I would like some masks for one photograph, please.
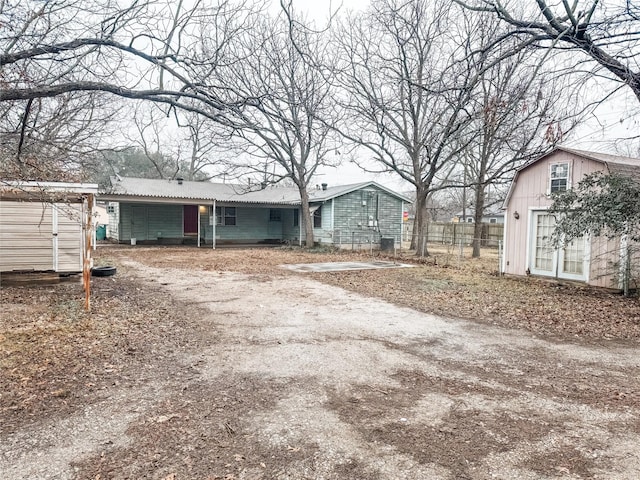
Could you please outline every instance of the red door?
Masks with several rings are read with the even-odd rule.
[[[184,235],[198,235],[198,206],[194,205],[184,205],[183,223]]]

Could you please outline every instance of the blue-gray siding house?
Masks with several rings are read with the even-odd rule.
[[[162,180],[114,177],[109,188],[100,194],[100,199],[109,201],[108,211],[110,216],[108,238],[123,243],[183,244],[205,245],[279,243],[301,244],[305,239],[301,219],[300,197],[297,188],[274,186],[258,189],[240,185],[176,180]],[[393,238],[398,244],[402,231],[403,212],[411,200],[374,182],[365,182],[357,184],[310,189],[309,194],[315,242],[346,247],[361,248],[380,243],[380,238]]]

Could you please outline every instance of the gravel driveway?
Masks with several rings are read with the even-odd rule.
[[[283,277],[151,267],[130,260],[124,264],[132,276],[158,294],[173,296],[178,305],[197,307],[197,322],[212,334],[202,346],[179,350],[173,363],[113,389],[109,395],[74,415],[32,425],[1,439],[0,477],[11,479],[55,478],[250,479],[514,479],[573,478],[640,479],[640,358],[636,349],[616,346],[589,347],[544,341],[522,333],[468,322],[434,317],[348,292],[298,274]]]

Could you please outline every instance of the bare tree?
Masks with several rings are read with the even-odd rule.
[[[181,152],[178,137],[168,124],[166,115],[159,107],[141,101],[137,106],[133,118],[133,125],[124,132],[124,136],[130,145],[135,146],[140,155],[143,155],[147,162],[155,171],[153,178],[166,178],[173,179],[177,177],[180,171],[180,162]]]
[[[82,93],[73,95],[67,94],[51,99],[35,99],[25,102],[24,108],[18,108],[11,102],[0,102],[0,177],[5,179],[74,180],[82,180],[82,170],[91,163],[118,115],[119,105],[113,102],[107,102],[103,95]]]
[[[422,249],[428,222],[427,199],[431,192],[443,188],[447,177],[472,138],[465,132],[474,115],[467,107],[478,78],[471,59],[473,31],[470,24],[455,21],[458,14],[455,4],[446,0],[434,2],[423,0],[404,2],[396,0],[375,0],[365,15],[350,19],[339,35],[338,42],[344,61],[339,78],[345,93],[341,106],[345,113],[339,129],[344,136],[359,146],[363,156],[368,152],[381,170],[394,172],[416,189],[416,216],[412,246],[418,250]]]
[[[186,131],[186,135],[184,141],[186,144],[186,162],[188,166],[187,175],[187,180],[207,179],[213,178],[215,173],[207,170],[217,166],[217,159],[219,144],[217,140],[219,135],[218,130],[212,123],[203,117],[193,114],[189,114],[186,120],[183,124],[182,130]]]
[[[314,245],[313,225],[310,213],[308,187],[319,166],[333,164],[334,158],[329,154],[332,148],[331,131],[319,118],[325,118],[330,106],[331,96],[330,72],[317,67],[327,55],[327,44],[323,42],[322,32],[316,32],[304,26],[303,20],[297,19],[293,21],[295,13],[289,5],[284,5],[286,15],[282,13],[275,18],[265,17],[236,47],[236,51],[245,59],[218,71],[220,82],[228,85],[239,98],[256,98],[251,106],[235,109],[233,118],[237,136],[244,146],[245,155],[242,159],[248,168],[266,175],[267,182],[274,183],[289,178],[298,189],[300,195],[302,219],[307,245]]]
[[[518,51],[515,45],[502,42],[496,45],[485,55],[474,57],[480,62],[490,63],[488,69],[481,64],[476,67],[480,74],[480,80],[470,102],[470,108],[477,113],[471,126],[475,136],[464,153],[464,174],[463,189],[470,185],[473,193],[472,207],[474,223],[473,257],[479,257],[482,232],[482,220],[488,200],[486,194],[489,186],[497,187],[510,181],[516,168],[530,160],[548,152],[576,126],[579,116],[580,95],[578,86],[566,76],[542,69],[545,55],[525,50]],[[485,16],[485,21],[480,27],[487,38],[499,38],[500,28],[496,21],[489,16]],[[502,59],[498,62],[491,61],[497,56]],[[509,55],[504,52],[516,52]]]
[[[527,10],[515,11],[512,4],[498,0],[480,0],[472,1],[456,0],[473,11],[491,12],[513,27],[509,35],[528,36],[528,42],[541,46],[582,52],[599,66],[598,76],[607,71],[616,80],[629,87],[640,102],[640,4],[631,1],[603,2],[597,0],[582,0],[555,2],[551,3],[547,0],[536,0],[535,5]]]
[[[0,2],[0,24],[4,26],[0,34],[0,103],[27,112],[30,101],[41,98],[50,98],[75,92],[103,92],[127,98],[149,100],[196,113],[224,123],[227,110],[251,103],[252,99],[235,97],[232,103],[221,99],[226,87],[210,82],[211,74],[218,66],[232,63],[236,55],[227,48],[231,39],[248,31],[259,12],[252,4],[222,0],[214,5],[198,0],[189,3],[189,8],[183,2],[136,0],[125,6],[116,0],[52,0],[45,2],[26,0],[22,2]],[[204,16],[207,25],[206,40],[202,29]]]

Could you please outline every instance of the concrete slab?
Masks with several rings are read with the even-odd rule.
[[[375,269],[398,268],[410,268],[414,265],[385,261],[374,261],[370,262],[331,262],[321,263],[299,264],[285,264],[280,267],[299,272],[331,272],[355,270],[368,270]]]

